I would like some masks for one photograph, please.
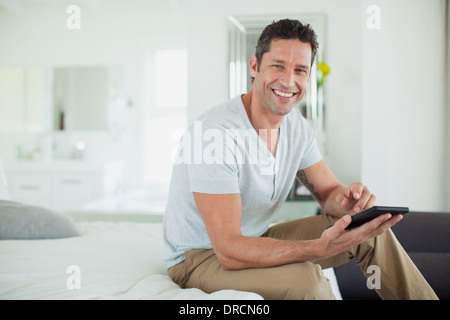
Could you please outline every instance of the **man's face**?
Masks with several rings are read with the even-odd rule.
[[[262,104],[274,113],[278,115],[286,115],[302,98],[306,90],[310,77],[311,53],[311,45],[296,39],[292,39],[286,40],[280,39],[271,41],[270,51],[263,54],[258,72],[257,65],[256,56],[253,56],[250,62],[250,71],[254,79],[253,87],[254,91],[252,99],[257,99],[257,102]]]

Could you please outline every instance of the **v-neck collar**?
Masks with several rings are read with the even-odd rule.
[[[275,157],[270,150],[264,143],[255,129],[252,125],[250,121],[244,105],[242,101],[242,95],[237,97],[239,99],[240,105],[240,111],[246,125],[248,129],[251,129],[253,133],[257,136],[259,146],[263,146],[267,152],[270,156],[272,161],[276,161],[279,158],[280,148],[282,144],[281,143],[285,134],[282,132],[284,132],[285,124],[285,117],[284,117],[279,129],[278,139],[276,148]]]

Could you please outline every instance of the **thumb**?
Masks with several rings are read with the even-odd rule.
[[[340,223],[342,226],[344,230],[351,222],[352,220],[352,217],[349,215],[347,215],[343,216],[340,220],[339,218],[338,223]]]
[[[352,219],[350,215],[346,215],[341,218],[333,225],[329,228],[332,229],[334,233],[335,231],[337,236],[341,234],[350,223],[351,223]]]

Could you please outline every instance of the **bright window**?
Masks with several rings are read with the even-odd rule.
[[[146,58],[145,103],[144,135],[145,179],[151,188],[164,188],[169,185],[173,163],[173,153],[177,148],[181,131],[185,130],[187,126],[187,103],[188,97],[187,92],[188,88],[187,81],[187,49],[162,49],[150,51]]]

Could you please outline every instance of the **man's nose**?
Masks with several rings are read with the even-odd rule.
[[[280,83],[287,88],[290,88],[295,87],[295,81],[294,72],[289,70],[286,70],[283,74],[280,79]]]

